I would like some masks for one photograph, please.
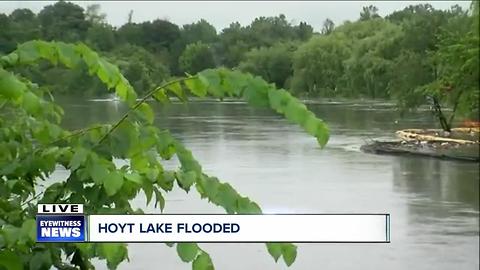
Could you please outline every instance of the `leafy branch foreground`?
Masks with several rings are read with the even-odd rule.
[[[35,223],[36,203],[83,203],[86,211],[92,213],[142,213],[142,209],[133,209],[130,203],[142,190],[149,204],[153,203],[162,210],[165,206],[164,193],[171,191],[175,183],[187,193],[193,186],[202,198],[225,209],[227,213],[261,213],[260,207],[248,198],[241,195],[230,185],[204,173],[201,166],[189,151],[165,129],[160,129],[154,124],[154,112],[146,102],[151,97],[161,103],[168,103],[172,95],[186,101],[189,94],[199,97],[212,96],[217,98],[236,97],[244,99],[251,105],[271,108],[317,138],[321,147],[328,142],[328,127],[287,91],[278,89],[258,77],[221,68],[202,71],[196,75],[171,81],[154,89],[138,102],[136,92],[116,67],[82,44],[69,44],[58,42],[30,41],[18,46],[17,50],[0,58],[0,266],[10,270],[23,269],[49,269],[53,266],[59,269],[94,269],[90,259],[95,258],[105,259],[109,268],[114,269],[123,261],[128,259],[126,244],[116,243],[35,243]],[[61,107],[55,103],[49,91],[14,72],[17,67],[39,64],[43,60],[55,65],[60,64],[71,69],[87,67],[90,75],[96,76],[130,108],[120,120],[112,125],[98,125],[75,131],[66,130],[59,126],[64,113]],[[176,250],[182,261],[191,263],[194,270],[214,269],[209,255],[195,243],[177,243]],[[296,246],[289,244],[269,243],[266,248],[276,262],[281,256],[289,266],[294,262],[297,253]],[[70,172],[66,179],[59,179],[42,190],[45,181],[59,166]],[[177,170],[165,170],[160,162],[174,157],[178,159],[180,166]],[[128,161],[127,165],[120,167],[114,163],[114,158]]]

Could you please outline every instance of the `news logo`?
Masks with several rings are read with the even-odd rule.
[[[39,204],[36,218],[37,232],[37,242],[86,242],[86,220],[83,214],[83,205],[79,204]]]

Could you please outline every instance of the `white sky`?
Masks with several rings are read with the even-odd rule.
[[[380,16],[386,15],[396,10],[400,10],[407,6],[422,3],[429,3],[436,9],[448,9],[456,3],[466,9],[470,6],[470,1],[337,1],[243,1],[71,1],[83,7],[96,3],[100,4],[102,12],[107,13],[107,21],[114,26],[120,26],[127,21],[129,11],[133,9],[133,22],[140,22],[159,18],[168,20],[179,25],[195,22],[203,18],[215,26],[218,31],[226,27],[232,22],[238,21],[243,25],[247,25],[255,18],[261,16],[275,16],[281,14],[285,14],[288,20],[294,23],[305,21],[314,27],[316,31],[320,30],[325,19],[330,18],[338,25],[344,21],[358,19],[362,6],[374,5],[378,7]],[[37,13],[46,5],[54,4],[54,1],[0,1],[0,13],[9,13],[18,8],[28,8]]]

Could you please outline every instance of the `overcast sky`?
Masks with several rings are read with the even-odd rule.
[[[457,4],[465,8],[469,7],[471,1],[341,1],[337,2],[331,1],[325,2],[303,1],[284,1],[280,2],[270,1],[263,2],[255,1],[157,1],[71,1],[85,8],[85,7],[94,3],[99,3],[103,12],[107,14],[107,21],[114,26],[120,26],[127,21],[129,11],[133,9],[133,22],[140,22],[159,18],[168,20],[176,24],[181,25],[194,22],[204,18],[220,30],[226,27],[232,22],[238,21],[243,25],[247,25],[255,18],[261,16],[275,16],[281,14],[285,14],[288,20],[296,24],[301,21],[305,21],[314,27],[316,31],[320,31],[323,21],[328,17],[338,25],[347,20],[357,20],[362,6],[374,5],[378,7],[380,16],[388,15],[393,11],[402,9],[407,6],[422,3],[429,3],[434,7],[440,9],[448,9],[453,5]],[[54,1],[0,1],[0,13],[9,13],[18,8],[28,8],[37,13],[46,5],[54,4]]]

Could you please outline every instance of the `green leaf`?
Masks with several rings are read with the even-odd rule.
[[[163,196],[159,190],[155,188],[154,190],[156,197],[155,207],[157,207],[158,204],[159,206],[161,211],[163,212],[165,205],[165,200]]]
[[[329,131],[327,126],[320,120],[320,123],[318,127],[317,132],[315,135],[320,146],[323,147],[326,145],[329,139]]]
[[[198,245],[194,243],[178,243],[176,249],[179,256],[183,262],[190,262],[194,260],[197,255],[199,251]]]
[[[78,44],[76,50],[81,53],[83,59],[88,68],[89,72],[90,75],[96,74],[97,71],[99,67],[99,58],[98,54],[93,51],[85,45],[83,44]]]
[[[295,245],[291,244],[282,244],[282,255],[285,262],[287,266],[288,266],[292,265],[296,258],[297,254],[297,248]]]
[[[142,186],[142,188],[145,194],[146,198],[146,205],[148,205],[151,201],[153,194],[153,186],[152,182],[148,181],[150,180],[145,178],[145,180]]]
[[[204,192],[204,194],[203,195],[207,197],[210,201],[215,200],[216,197],[218,193],[218,191],[221,185],[220,181],[216,178],[215,177],[211,177],[205,176],[206,177],[202,177],[202,185]]]
[[[137,171],[142,173],[147,171],[149,166],[148,159],[145,155],[141,154],[137,154],[130,159],[130,164],[133,169]]]
[[[13,225],[5,225],[2,229],[2,231],[1,232],[4,238],[6,246],[8,247],[16,245],[17,241],[18,241],[21,234],[20,232],[20,228],[12,226]]]
[[[152,109],[148,104],[144,103],[142,103],[137,109],[138,112],[142,117],[144,119],[150,124],[153,124],[154,118],[154,113]]]
[[[17,50],[18,58],[19,63],[23,64],[27,64],[32,63],[36,61],[40,58],[39,49],[38,51],[37,45],[39,44],[38,41],[28,41],[18,46]]]
[[[119,98],[124,101],[128,99],[129,85],[122,81],[121,82],[117,84],[116,89],[116,93]]]
[[[199,173],[201,172],[201,167],[199,163],[194,159],[192,154],[190,150],[187,149],[182,145],[176,142],[175,146],[176,152],[182,167],[183,172],[184,171],[193,171]]]
[[[165,88],[164,90],[163,88],[158,90],[153,94],[153,98],[158,101],[162,103],[169,103],[170,101],[168,97],[165,92]]]
[[[143,184],[142,176],[139,174],[135,172],[131,173],[128,173],[124,175],[126,179],[130,181],[138,184],[141,185]]]
[[[210,257],[208,254],[202,251],[193,262],[192,265],[192,270],[214,270],[214,267]]]
[[[190,171],[186,172],[178,171],[180,172],[176,172],[176,177],[178,181],[179,186],[183,189],[188,192],[191,186],[192,186],[196,179],[196,174],[194,171]]]
[[[51,251],[47,250],[45,251],[35,252],[31,259],[30,260],[29,264],[30,270],[35,270],[50,269],[52,265],[52,261],[50,252]]]
[[[87,170],[95,183],[98,184],[102,184],[109,175],[109,173],[106,167],[104,167],[98,160],[93,162],[89,162],[88,167],[87,165]]]
[[[125,244],[115,243],[99,243],[98,246],[99,255],[107,260],[107,265],[109,269],[116,269],[116,268],[121,262],[127,258],[127,249]]]
[[[314,114],[310,112],[308,112],[305,120],[304,121],[303,128],[310,134],[316,137],[318,142],[321,147],[325,146],[329,139],[329,132],[328,128],[325,123],[321,120],[317,118],[316,118]]]
[[[122,101],[126,102],[129,106],[132,106],[136,101],[136,94],[134,90],[126,78],[120,77],[120,79],[115,87],[115,91],[116,93]]]
[[[279,90],[272,88],[271,87],[268,91],[268,95],[270,103],[270,107],[276,111],[278,113],[284,114],[285,112],[286,105],[288,104],[289,98],[287,91],[283,90],[284,89]]]
[[[243,214],[259,214],[261,213],[261,209],[260,208],[256,203],[252,202],[249,198],[244,197],[242,198],[237,199],[237,212]]]
[[[69,166],[72,171],[75,170],[82,164],[86,161],[88,155],[88,151],[85,149],[81,147],[78,147],[73,150],[74,152],[74,153],[70,161]]]
[[[58,60],[67,67],[69,68],[73,68],[77,66],[80,63],[81,59],[80,55],[76,52],[76,49],[74,45],[61,42],[57,42],[55,43],[56,47],[58,56]]]
[[[124,181],[123,175],[116,171],[114,171],[109,173],[108,178],[107,176],[103,182],[103,185],[108,196],[110,196],[114,195],[120,190],[123,185]]]
[[[221,85],[221,79],[219,75],[219,71],[217,70],[212,69],[208,69],[203,71],[198,74],[199,78],[207,85],[208,85],[207,89],[208,93],[209,93],[215,97],[216,97],[220,98],[224,96],[224,90],[222,86]]]
[[[25,221],[24,221],[21,228],[20,233],[21,233],[21,237],[26,240],[33,243],[36,241],[36,223],[34,219],[29,219]]]
[[[117,85],[121,77],[121,75],[117,67],[101,58],[99,58],[98,63],[98,67],[97,74],[100,79],[100,80],[106,84],[108,88],[112,88]]]
[[[51,42],[48,42],[39,40],[35,42],[39,56],[44,59],[48,60],[55,65],[57,65],[58,59],[55,43]]]
[[[13,101],[18,101],[20,97],[21,97],[26,90],[27,88],[25,84],[17,79],[13,74],[4,70],[0,68],[0,94],[8,99],[15,100]]]
[[[171,191],[173,188],[173,187],[175,180],[175,173],[171,171],[165,171],[162,175],[161,173],[161,177],[158,177],[157,182],[157,183],[163,190],[167,191]]]
[[[193,77],[185,80],[184,82],[188,89],[195,95],[200,97],[204,97],[207,93],[207,87],[208,85],[203,82],[199,77]]]
[[[0,253],[0,266],[2,266],[9,270],[23,270],[23,264],[21,259],[18,255],[11,251],[7,250],[1,250]]]
[[[282,254],[282,248],[281,244],[277,243],[266,243],[267,249],[269,253],[274,259],[277,262],[280,257]]]
[[[5,64],[8,65],[12,66],[17,65],[18,61],[18,54],[15,52],[14,52],[7,55],[0,57],[0,65],[2,64],[1,62],[7,63]]]
[[[40,110],[41,106],[40,98],[39,98],[34,94],[31,92],[29,91],[25,93],[23,97],[23,106],[28,113],[32,115],[35,115]]]
[[[297,123],[302,126],[302,122],[306,119],[308,110],[306,108],[302,103],[297,102],[294,100],[290,100],[290,101],[285,109],[285,116],[286,116],[288,120],[292,121],[293,123]]]
[[[239,196],[237,192],[233,188],[230,184],[227,183],[223,183],[219,185],[218,192],[216,195],[215,199],[213,201],[223,207],[224,207],[228,214],[229,213],[234,213],[237,209],[237,203],[236,203]]]
[[[180,83],[181,82],[175,82],[166,87],[167,89],[168,90],[172,92],[182,101],[187,101],[187,97],[184,92]]]
[[[250,80],[243,92],[243,99],[247,101],[250,105],[255,106],[262,107],[266,107],[269,105],[268,92],[269,85],[263,80],[259,78],[255,78]]]

